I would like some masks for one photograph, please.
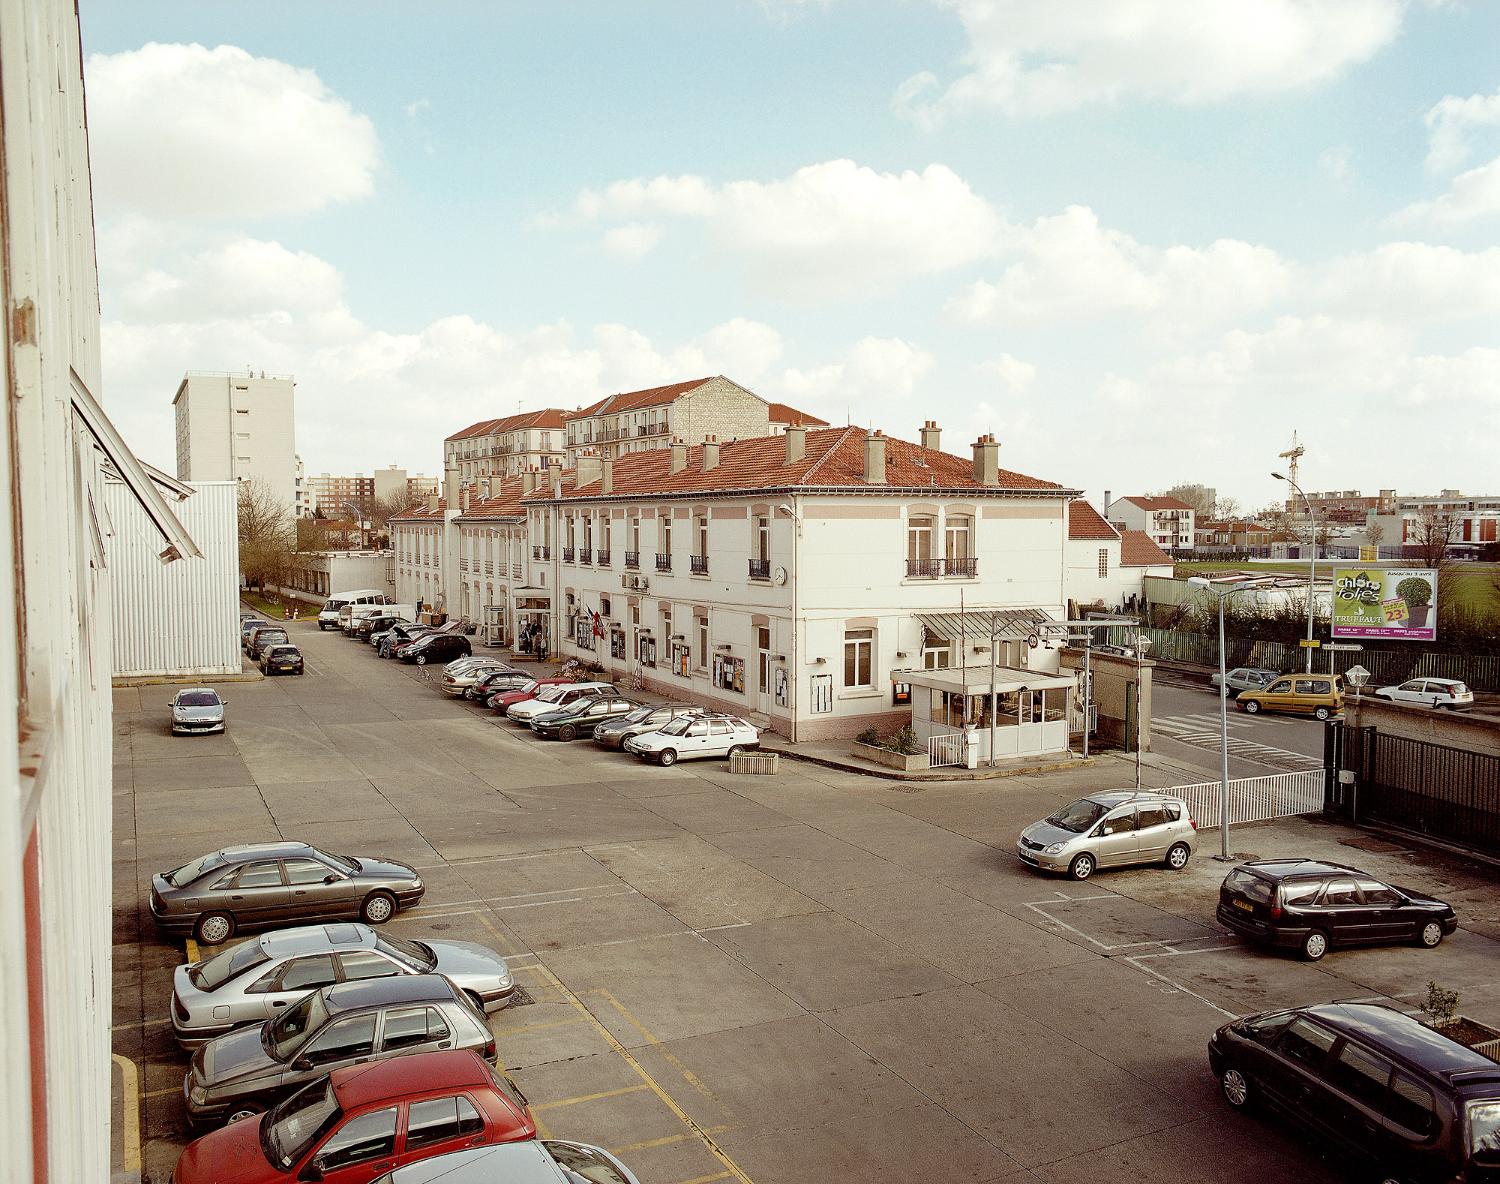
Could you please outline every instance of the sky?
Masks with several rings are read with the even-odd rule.
[[[993,431],[1005,467],[1102,496],[1202,482],[1253,510],[1285,495],[1270,474],[1297,432],[1304,490],[1500,493],[1500,5],[1486,0],[672,0],[584,2],[81,0],[102,307],[105,404],[135,450],[160,466],[174,464],[171,399],[185,370],[289,372],[297,378],[297,448],[310,474],[367,472],[389,463],[436,474],[444,437],[477,420],[722,372],[768,399],[909,440],[932,417],[952,453]]]

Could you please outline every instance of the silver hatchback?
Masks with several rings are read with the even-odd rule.
[[[175,967],[171,1011],[174,1033],[181,1047],[192,1048],[234,1029],[272,1019],[309,992],[333,984],[402,975],[444,974],[483,1012],[492,1012],[508,1004],[516,990],[506,959],[483,946],[462,941],[412,940],[379,934],[364,924],[334,924],[299,927],[273,932],[225,950],[203,961]]]
[[[1098,868],[1159,863],[1172,870],[1184,868],[1193,853],[1197,827],[1184,800],[1150,791],[1121,790],[1098,793],[1076,801],[1022,830],[1016,853],[1028,865],[1043,870],[1063,873],[1075,880],[1086,880]]]

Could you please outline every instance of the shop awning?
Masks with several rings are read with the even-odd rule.
[[[1072,687],[1076,681],[1072,674],[1048,674],[1043,672],[1002,666],[991,672],[988,667],[952,668],[901,672],[899,678],[910,685],[969,695],[986,695],[993,684],[996,693],[1007,693],[1019,690],[1041,690]]]
[[[964,612],[920,613],[914,614],[926,630],[939,641],[981,644],[989,642],[992,637],[1000,641],[1023,641],[1034,635],[1045,637],[1062,625],[1040,609],[979,609]]]

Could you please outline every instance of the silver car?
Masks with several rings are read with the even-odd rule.
[[[374,1180],[372,1184],[586,1184],[639,1184],[637,1177],[615,1156],[603,1148],[570,1140],[533,1139],[522,1141],[462,1149],[408,1163]]]
[[[226,730],[225,713],[225,703],[213,688],[198,687],[179,690],[169,702],[171,714],[171,732],[175,734],[222,733]]]
[[[492,1012],[504,1007],[514,995],[515,985],[504,957],[480,945],[458,941],[405,939],[376,933],[364,924],[331,924],[279,930],[224,950],[205,960],[175,967],[171,1011],[174,1033],[181,1047],[194,1048],[233,1029],[271,1019],[312,990],[333,984],[400,975],[441,974],[453,981],[481,1011]]]
[[[1150,791],[1139,792],[1123,790],[1098,793],[1075,801],[1050,816],[1023,829],[1016,850],[1022,862],[1042,870],[1064,873],[1074,880],[1085,880],[1098,868],[1158,863],[1176,871],[1185,867],[1195,847],[1196,825],[1184,800]]]
[[[1230,691],[1235,692],[1264,689],[1272,681],[1280,676],[1280,671],[1263,668],[1250,668],[1240,667],[1229,670],[1223,680]],[[1220,676],[1216,671],[1211,677],[1211,684],[1216,690],[1220,685]]]

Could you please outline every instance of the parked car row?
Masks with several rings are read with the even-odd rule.
[[[1283,674],[1266,668],[1237,667],[1226,672],[1223,683],[1240,709],[1251,714],[1263,711],[1308,715],[1324,721],[1343,710],[1347,691],[1344,676],[1334,673]],[[1378,688],[1369,693],[1374,697],[1391,702],[1429,707],[1435,710],[1467,710],[1474,705],[1474,694],[1463,681],[1443,678],[1413,678],[1402,683]],[[1220,674],[1214,673],[1209,681],[1216,690],[1221,684]]]

